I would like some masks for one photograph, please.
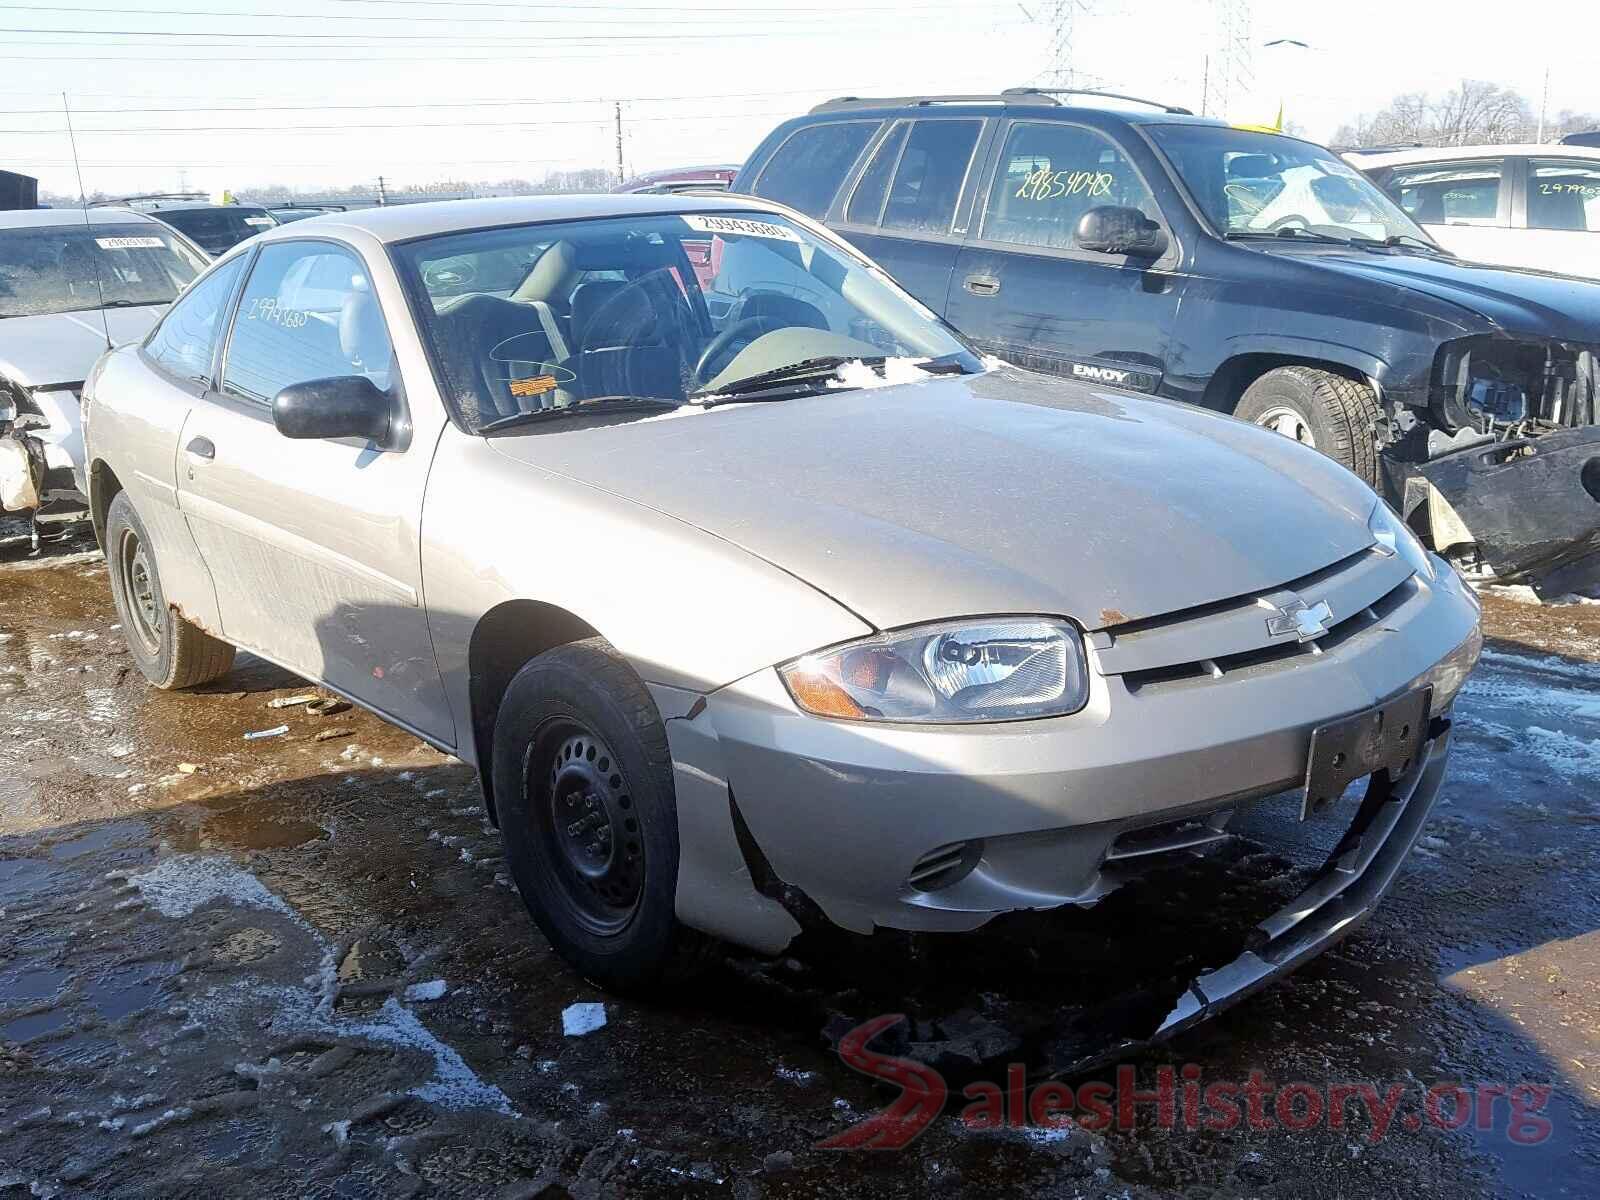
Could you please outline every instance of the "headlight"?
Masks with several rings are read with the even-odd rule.
[[[1040,618],[999,618],[953,622],[894,632],[803,657],[777,668],[796,705],[814,715],[841,719],[936,723],[986,722],[1071,714],[1082,708],[1089,698],[1086,664],[1080,633],[1067,622]]]
[[[1369,519],[1369,529],[1377,542],[1376,549],[1387,556],[1400,555],[1424,581],[1431,583],[1435,578],[1434,568],[1429,554],[1417,538],[1385,501],[1379,498]]]

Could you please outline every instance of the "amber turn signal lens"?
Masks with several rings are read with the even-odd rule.
[[[801,708],[816,715],[858,720],[866,715],[859,705],[838,685],[821,674],[796,670],[787,680],[792,696]]]

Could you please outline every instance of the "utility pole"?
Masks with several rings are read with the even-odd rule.
[[[1545,139],[1545,134],[1548,105],[1550,76],[1550,70],[1547,64],[1544,75],[1543,91],[1538,126],[1537,142],[1542,144]]]
[[[1201,117],[1208,115],[1210,54],[1204,56],[1202,87],[1202,98],[1200,112]]]
[[[625,181],[623,140],[622,105],[619,100],[615,105],[615,132],[618,180],[619,184]]]
[[[387,200],[384,177],[380,175],[377,178],[377,202],[379,206],[386,206]]]

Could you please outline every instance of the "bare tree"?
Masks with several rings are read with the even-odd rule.
[[[1511,90],[1486,81],[1463,80],[1461,84],[1436,100],[1421,92],[1397,95],[1384,110],[1340,127],[1335,136],[1335,144],[1362,147],[1415,143],[1430,146],[1455,146],[1532,140],[1537,125],[1528,99]]]

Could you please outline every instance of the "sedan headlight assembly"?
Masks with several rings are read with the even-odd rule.
[[[1400,555],[1425,582],[1433,582],[1435,578],[1434,568],[1430,555],[1415,535],[1384,500],[1379,498],[1369,519],[1369,529],[1377,542],[1376,549],[1387,556]]]
[[[965,620],[896,631],[805,656],[777,668],[795,703],[806,712],[835,719],[933,723],[989,722],[1064,715],[1079,711],[1088,700],[1088,677],[1081,635],[1074,625],[1050,618],[1018,617]]]

